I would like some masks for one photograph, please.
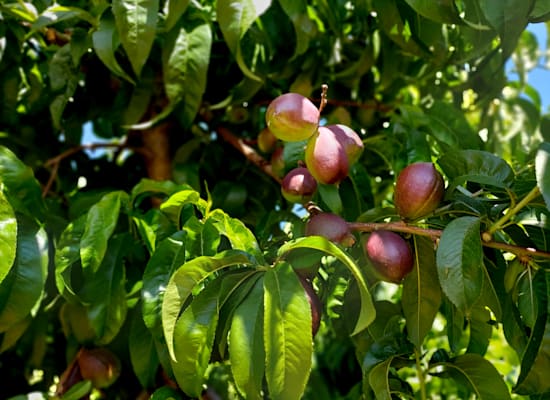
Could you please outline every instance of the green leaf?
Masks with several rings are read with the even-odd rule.
[[[53,24],[75,18],[83,20],[94,26],[97,24],[97,20],[92,15],[82,8],[62,6],[56,4],[49,7],[41,13],[39,17],[32,25],[32,29],[36,31]]]
[[[98,270],[107,249],[108,242],[116,227],[120,211],[121,203],[128,197],[123,191],[116,191],[107,194],[102,197],[100,201],[91,207],[87,214],[86,227],[83,233],[80,246],[80,253],[83,269],[90,268],[94,273]]]
[[[500,188],[505,188],[510,187],[514,179],[514,174],[512,168],[501,158],[488,152],[477,150],[466,150],[458,151],[454,150],[447,153],[438,160],[438,164],[450,180],[453,187],[467,181],[491,185]]]
[[[391,356],[384,361],[377,364],[369,370],[368,377],[369,384],[376,395],[376,400],[390,400],[392,399],[390,386],[389,381],[389,372],[393,359],[395,357]]]
[[[113,235],[109,240],[107,249],[99,267],[96,271],[84,270],[84,285],[79,294],[82,301],[87,307],[88,317],[93,328],[97,335],[96,343],[102,345],[110,343],[119,332],[125,320],[127,311],[126,288],[125,289],[126,277],[124,263],[124,259],[133,240],[129,233]]]
[[[114,16],[109,8],[102,16],[97,30],[92,35],[92,40],[94,49],[99,59],[115,74],[123,78],[129,82],[135,84],[134,80],[120,65],[115,57],[115,53],[120,44],[120,40],[116,28]]]
[[[113,0],[112,9],[122,45],[128,57],[136,76],[140,75],[141,71],[149,56],[155,38],[159,7],[159,0]]]
[[[60,400],[79,400],[87,395],[91,392],[93,388],[91,380],[84,380],[79,382],[78,382],[71,386],[69,390],[60,397]]]
[[[45,215],[45,207],[41,192],[40,185],[34,176],[32,169],[26,165],[10,150],[6,147],[0,145],[0,182],[4,186],[2,190],[15,212],[23,212],[28,216],[43,220]]]
[[[2,256],[0,259],[0,285],[13,266],[16,254],[17,240],[17,220],[13,209],[2,191],[0,191],[0,253]]]
[[[44,293],[44,287],[48,273],[48,237],[45,231],[32,220],[27,217],[18,216],[17,249],[14,265],[0,285],[0,332],[7,331],[30,314],[34,316]]]
[[[214,256],[200,256],[182,265],[171,277],[166,288],[162,304],[162,320],[165,339],[171,357],[175,360],[174,347],[174,331],[177,319],[183,306],[191,294],[196,285],[202,282],[212,274],[221,269],[238,264],[251,265],[257,265],[256,260],[248,253],[238,250],[231,249],[221,252]]]
[[[476,305],[471,310],[468,320],[470,331],[469,344],[468,342],[467,353],[476,353],[483,356],[486,353],[492,334],[491,315],[489,310],[485,306]]]
[[[179,231],[160,242],[158,246],[146,265],[143,275],[142,300],[142,311],[144,323],[152,332],[155,338],[160,340],[162,337],[162,327],[161,312],[163,299],[166,287],[174,271],[186,262],[186,240],[187,236],[185,232]]]
[[[163,213],[167,215],[170,219],[178,228],[181,227],[181,213],[184,206],[188,204],[194,205],[203,215],[207,212],[209,205],[205,200],[201,198],[199,193],[193,190],[182,190],[170,196],[166,201],[162,203],[160,208]]]
[[[296,37],[296,47],[294,53],[293,58],[304,53],[308,49],[310,40],[314,29],[314,23],[308,15],[307,2],[304,0],[278,0],[281,7],[292,22]]]
[[[175,389],[168,386],[164,386],[158,389],[151,395],[150,400],[181,400],[183,399],[179,391]]]
[[[187,8],[190,3],[190,0],[167,0],[164,6],[163,10],[165,17],[165,28],[168,32],[174,27],[181,17],[185,12]]]
[[[243,73],[251,79],[256,80],[262,80],[252,72],[245,64],[242,58],[241,41],[246,33],[259,16],[260,16],[271,6],[271,0],[264,1],[262,0],[219,0],[216,4],[216,11],[219,25],[226,43],[228,47],[235,57]]]
[[[435,1],[429,0],[405,0],[416,12],[431,20],[444,24],[462,24],[462,21],[455,3],[453,0],[439,0]]]
[[[128,346],[132,368],[142,387],[147,388],[154,387],[155,381],[157,375],[159,362],[155,346],[155,340],[150,332],[145,325],[142,317],[141,312],[134,312],[128,336]]]
[[[403,283],[402,306],[406,322],[408,337],[417,349],[421,349],[424,338],[431,329],[433,322],[441,304],[442,298],[441,290],[437,275],[435,255],[432,241],[425,237],[413,236],[415,263],[412,271],[405,276]]]
[[[436,255],[437,269],[442,290],[445,294],[457,308],[466,314],[480,296],[485,276],[483,264],[483,256],[480,233],[480,220],[475,217],[459,217],[450,222],[442,233]]]
[[[343,209],[342,199],[341,199],[338,187],[335,185],[330,185],[319,183],[318,186],[318,191],[320,196],[322,200],[333,213],[337,214],[341,214]]]
[[[175,360],[172,360],[172,368],[179,386],[185,393],[193,397],[199,397],[201,392],[213,345],[218,319],[219,301],[219,295],[222,279],[217,279],[210,283],[193,299],[191,303],[183,312],[181,316],[177,321],[174,331],[174,344]]]
[[[243,250],[255,257],[256,260],[260,263],[264,263],[264,257],[257,241],[253,234],[240,219],[229,217],[222,209],[217,209],[209,213],[207,221],[212,221],[213,225],[218,229],[219,233],[227,237],[233,249]]]
[[[50,112],[53,122],[55,129],[61,129],[62,121],[62,117],[69,100],[73,97],[78,86],[78,81],[77,70],[73,61],[73,55],[71,51],[71,46],[64,46],[59,48],[52,58],[49,64],[48,76],[50,80],[51,89],[57,94],[50,105]]]
[[[511,399],[509,390],[502,377],[494,366],[488,361],[478,354],[464,354],[453,359],[449,362],[439,363],[438,366],[444,368],[445,372],[451,377],[466,387],[474,393],[478,399],[503,399],[501,400]]]
[[[275,400],[282,399],[287,400],[298,399],[302,397],[311,369],[313,347],[312,343],[311,328],[312,319],[311,308],[304,289],[292,267],[287,262],[281,262],[266,272],[264,280],[264,339],[266,362],[265,372],[270,398]]]
[[[294,249],[305,248],[309,248],[319,250],[337,258],[341,262],[348,268],[354,277],[358,285],[361,302],[359,316],[352,334],[354,335],[367,328],[371,322],[375,319],[376,313],[366,280],[361,270],[352,258],[348,256],[346,252],[336,245],[323,237],[317,236],[297,238],[284,244],[278,249],[278,255],[282,256]]]
[[[261,399],[262,385],[265,368],[265,355],[263,335],[263,312],[264,282],[263,277],[258,279],[249,294],[235,310],[232,319],[229,340],[229,356],[232,374],[239,392],[246,398]]]
[[[166,45],[163,49],[163,64],[164,86],[166,94],[172,106],[183,101],[183,114],[182,118],[185,126],[190,126],[198,112],[206,86],[208,68],[210,59],[212,40],[212,33],[210,25],[204,21],[200,23],[195,23],[191,26],[181,23],[173,29],[168,36]]]
[[[86,213],[84,215],[69,223],[62,233],[57,244],[57,250],[55,254],[55,276],[57,289],[62,296],[77,303],[78,299],[72,286],[72,267],[76,262],[80,267],[80,242],[86,227]]]
[[[535,168],[536,174],[537,184],[546,204],[547,208],[550,210],[550,142],[543,142],[540,146],[537,152],[535,160]]]

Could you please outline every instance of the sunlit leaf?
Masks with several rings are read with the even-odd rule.
[[[467,312],[480,296],[485,276],[483,264],[483,256],[480,233],[480,222],[478,218],[472,217],[460,217],[450,222],[444,230],[441,236],[436,255],[438,275],[442,290],[456,307],[463,312]]]
[[[317,236],[310,236],[297,239],[286,243],[278,249],[278,254],[281,256],[295,249],[304,248],[309,248],[319,250],[337,258],[340,261],[348,268],[356,280],[360,292],[361,305],[357,322],[352,334],[355,334],[365,329],[375,319],[376,313],[366,280],[361,270],[354,260],[349,256],[339,247],[323,237]]]
[[[376,395],[376,400],[390,400],[392,399],[390,386],[389,381],[389,370],[394,357],[389,357],[384,361],[380,362],[369,370],[368,377],[369,384]]]
[[[163,11],[165,15],[165,28],[167,31],[171,30],[185,12],[191,0],[166,0]]]
[[[17,236],[17,222],[14,211],[2,191],[0,191],[0,253],[2,256],[0,259],[0,284],[12,268],[16,256]]]
[[[97,23],[96,19],[84,9],[77,7],[69,7],[56,4],[49,7],[41,13],[38,19],[32,24],[32,29],[38,30],[52,24],[71,19],[76,18],[86,21],[93,26]]]
[[[199,211],[204,215],[209,206],[205,200],[201,198],[199,193],[193,190],[182,190],[170,196],[167,200],[162,203],[160,208],[162,212],[166,214],[176,226],[181,227],[181,218],[182,209],[185,205],[190,204],[196,206]]]
[[[294,56],[302,55],[308,48],[310,38],[314,30],[314,24],[308,15],[307,4],[306,0],[279,0],[279,3],[287,15],[291,20],[293,24],[296,37],[296,46]]]
[[[264,340],[266,360],[265,372],[270,398],[277,400],[285,400],[300,399],[305,389],[311,368],[313,347],[312,343],[311,328],[312,318],[310,305],[303,288],[290,264],[281,262],[266,272],[264,280]]]
[[[171,356],[175,361],[174,346],[174,331],[177,319],[184,304],[191,294],[196,285],[218,270],[237,264],[252,265],[256,264],[256,260],[251,255],[239,250],[226,250],[212,257],[204,256],[198,257],[182,265],[171,277],[166,288],[162,304],[162,319],[163,329],[167,347]]]
[[[263,314],[264,280],[262,278],[257,280],[249,294],[235,310],[231,323],[229,342],[229,357],[231,364],[231,370],[238,389],[247,398],[261,398],[262,385],[265,367],[265,357],[263,331]]]

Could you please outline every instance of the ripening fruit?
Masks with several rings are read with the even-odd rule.
[[[321,212],[323,213],[316,214],[311,217],[306,224],[305,229],[305,236],[322,236],[335,243],[348,247],[352,246],[355,242],[355,238],[351,232],[349,227],[346,221],[338,215],[326,212]]]
[[[319,298],[312,285],[311,281],[307,279],[300,275],[298,275],[300,282],[305,290],[306,296],[310,305],[312,317],[312,337],[314,337],[319,330],[322,312],[322,304]]]
[[[346,153],[348,158],[348,162],[349,166],[353,165],[360,157],[364,149],[363,142],[359,136],[354,130],[347,126],[342,124],[336,124],[332,125],[327,125],[326,128],[331,130],[335,135],[336,139],[340,142],[344,149]]]
[[[286,93],[274,99],[269,105],[266,111],[266,121],[268,129],[278,138],[284,141],[300,141],[305,140],[314,134],[318,127],[320,115],[318,108],[307,98],[297,93]]]
[[[278,146],[274,151],[271,156],[271,160],[270,162],[272,170],[273,173],[278,177],[283,177],[285,169],[284,153],[284,147],[282,146]]]
[[[404,219],[413,220],[426,216],[436,209],[444,196],[444,179],[431,162],[418,162],[409,165],[403,169],[397,178],[395,187],[394,198],[395,206],[399,215]]]
[[[81,374],[83,379],[90,380],[95,388],[106,388],[113,384],[120,375],[121,363],[117,356],[109,350],[105,348],[98,348],[90,349],[82,348],[79,352],[77,358]]]
[[[317,133],[310,138],[307,143],[305,153],[305,162],[308,169],[317,181],[324,184],[337,184],[347,177],[349,172],[349,163],[347,154],[342,144],[336,137],[334,131],[326,127],[319,127]]]
[[[317,183],[309,171],[304,167],[297,167],[288,172],[284,178],[281,185],[281,192],[285,199],[290,202],[304,204],[310,201],[317,189]]]
[[[257,142],[259,150],[264,153],[271,153],[275,148],[277,142],[277,138],[273,134],[268,128],[263,128],[260,132],[257,137]]]
[[[371,262],[380,279],[389,282],[396,283],[400,283],[404,276],[412,270],[414,261],[413,260],[412,252],[407,242],[398,234],[394,232],[380,230],[371,233],[364,247],[368,258]]]

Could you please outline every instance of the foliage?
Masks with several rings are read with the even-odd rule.
[[[19,400],[31,395],[59,398],[214,398],[329,399],[454,398],[546,398],[549,393],[550,328],[549,311],[550,116],[541,107],[540,94],[528,81],[528,71],[540,66],[539,42],[526,26],[550,19],[548,0],[508,0],[504,1],[340,0],[112,0],[36,0],[0,3],[0,363],[4,395]],[[305,142],[285,143],[279,166],[257,147],[256,137],[265,126],[265,109],[276,96],[289,92],[299,93],[322,105],[322,124],[342,123],[359,132],[366,151],[339,185],[319,185],[314,206],[343,216],[355,234],[356,243],[348,249],[319,236],[304,237],[304,226],[312,209],[287,202],[280,193],[281,173],[303,164]],[[393,207],[394,179],[404,167],[416,161],[433,162],[447,180],[444,202],[428,217],[403,223]],[[362,249],[368,233],[378,228],[400,232],[412,246],[415,260],[412,272],[398,285],[378,281]],[[121,360],[121,374],[112,386],[98,389],[80,377],[76,361],[81,348],[108,348]],[[313,284],[323,304],[322,329],[312,338],[312,317],[308,297],[295,272],[313,271]],[[504,67],[513,63],[519,80],[508,81]],[[328,104],[322,104],[323,84],[328,85]]]

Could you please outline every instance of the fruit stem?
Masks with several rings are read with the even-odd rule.
[[[492,235],[498,230],[502,228],[508,221],[530,202],[540,195],[540,191],[537,185],[521,200],[521,201],[511,208],[509,208],[505,215],[504,215],[498,220],[489,228],[488,233]]]
[[[326,84],[322,84],[322,88],[321,99],[319,109],[319,113],[321,113],[328,102],[327,97],[328,85]]]
[[[419,383],[421,399],[426,400],[427,398],[426,390],[425,377],[424,371],[421,364],[420,356],[421,356],[419,351],[416,347],[415,350],[415,356],[417,375]]]

